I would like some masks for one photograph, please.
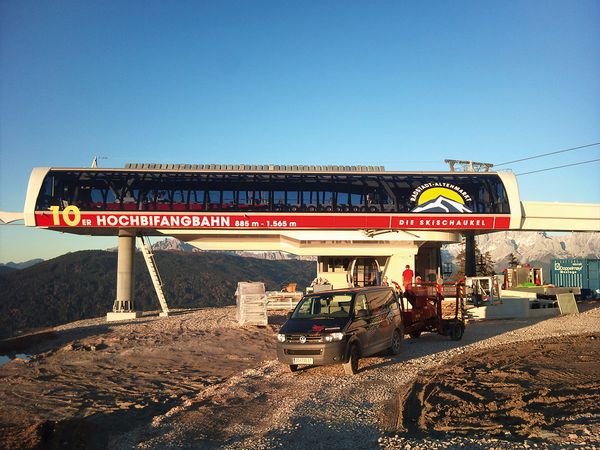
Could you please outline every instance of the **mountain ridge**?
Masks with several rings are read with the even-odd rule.
[[[30,260],[19,263],[14,263],[16,262],[11,261],[7,263],[0,263],[0,268],[10,269],[15,270],[21,270],[27,268],[44,261],[44,259],[40,258],[36,258]]]
[[[176,238],[166,238],[155,243],[151,244],[153,251],[177,251],[195,253],[201,253],[205,252],[216,253],[222,253],[235,255],[243,257],[255,258],[269,260],[295,260],[316,261],[316,257],[312,256],[308,256],[296,255],[281,251],[237,251],[233,250],[225,251],[208,251],[200,249],[186,242]]]
[[[495,264],[495,273],[500,273],[508,266],[509,256],[512,252],[521,264],[529,264],[544,268],[544,280],[549,283],[550,277],[549,267],[552,259],[583,258],[600,259],[600,233],[573,233],[562,235],[550,235],[544,232],[502,231],[494,233],[478,235],[476,239],[479,249],[483,253],[489,252]],[[456,257],[463,248],[463,244],[448,244],[442,247],[442,256],[443,262],[453,264]]]
[[[3,300],[0,304],[0,338],[28,328],[50,326],[81,319],[101,316],[111,309],[115,294],[117,254],[113,251],[87,250],[63,255],[20,270],[12,269],[0,270],[0,294]],[[155,247],[155,255],[163,280],[169,306],[174,308],[181,307],[219,306],[235,304],[234,294],[238,281],[264,281],[268,290],[277,290],[286,282],[296,282],[300,291],[316,276],[314,262],[290,258],[282,252],[237,252],[244,254],[199,251],[188,244],[177,242],[168,242]],[[600,233],[578,233],[556,236],[538,232],[525,233],[508,231],[478,236],[477,241],[482,253],[489,251],[496,263],[496,272],[500,273],[508,264],[508,256],[513,252],[521,263],[544,267],[544,281],[549,282],[549,263],[552,258],[600,258]],[[157,310],[158,304],[142,256],[139,252],[135,258],[135,298],[139,310]],[[462,248],[459,243],[443,246],[443,260],[451,263]],[[158,250],[161,246],[169,250]],[[280,256],[289,258],[281,261]]]
[[[10,336],[27,329],[52,326],[77,320],[102,316],[112,309],[116,290],[117,253],[99,250],[87,250],[66,254],[37,264],[26,269],[0,273],[0,296],[3,300],[0,304],[0,338]],[[314,262],[293,260],[273,261],[215,252],[188,253],[173,251],[155,251],[155,259],[159,268],[169,308],[192,308],[231,305],[235,304],[235,292],[239,281],[263,281],[267,290],[279,290],[285,283],[296,282],[299,290],[309,285],[315,274]],[[135,277],[134,296],[137,311],[158,310],[159,304],[142,255],[137,252],[134,264]]]

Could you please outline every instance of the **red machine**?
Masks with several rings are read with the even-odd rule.
[[[422,283],[417,285],[413,285],[405,291],[401,299],[402,313],[404,324],[404,332],[414,338],[418,338],[422,332],[435,332],[445,336],[449,336],[453,341],[462,339],[465,327],[464,312],[464,284],[448,284],[438,285],[434,283]]]

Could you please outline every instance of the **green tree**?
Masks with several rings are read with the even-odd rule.
[[[489,251],[481,257],[482,263],[478,268],[478,276],[491,276],[495,274],[495,264]]]
[[[482,254],[476,240],[475,245],[475,250],[476,272],[477,276],[490,276],[495,274],[495,264],[489,251]],[[464,276],[465,272],[465,262],[466,256],[465,241],[463,238],[461,251],[457,255],[455,261],[455,266],[456,270],[453,276],[456,280]]]
[[[515,254],[511,252],[508,257],[508,265],[510,268],[514,268],[520,264],[520,263]]]

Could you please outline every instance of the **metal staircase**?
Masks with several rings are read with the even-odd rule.
[[[169,315],[169,311],[166,299],[162,287],[162,283],[150,243],[145,240],[143,236],[139,236],[141,244],[141,250],[147,266],[149,274],[154,286],[162,311],[159,315],[164,317]]]

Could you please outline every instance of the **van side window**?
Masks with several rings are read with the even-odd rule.
[[[369,312],[369,307],[368,305],[366,296],[364,294],[360,294],[356,297],[354,309],[356,314],[359,310],[364,310],[368,312]]]
[[[393,298],[393,293],[389,290],[380,290],[368,294],[368,302],[370,309],[371,313],[375,315],[380,312],[383,307],[389,307],[390,303]]]
[[[389,295],[386,300],[386,306],[393,306],[394,304],[398,305],[398,301],[396,295],[395,296],[394,292],[391,291],[390,290]]]

